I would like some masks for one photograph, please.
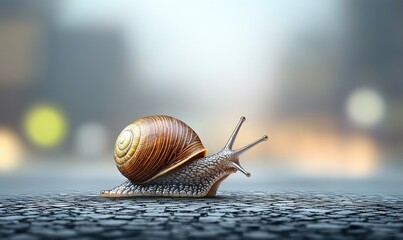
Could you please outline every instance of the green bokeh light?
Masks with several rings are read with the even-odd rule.
[[[25,116],[24,121],[24,130],[27,137],[32,143],[43,148],[47,148],[56,146],[61,143],[66,136],[68,128],[68,124],[67,119],[65,115],[62,110],[58,108],[53,105],[47,104],[38,104],[29,108]]]

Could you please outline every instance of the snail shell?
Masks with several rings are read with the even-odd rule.
[[[192,159],[205,157],[207,152],[198,136],[193,129],[183,122],[175,118],[168,116],[158,115],[160,116],[150,116],[141,118],[135,121],[122,130],[117,139],[114,150],[114,156],[117,167],[124,176],[135,183],[145,183],[171,170]]]

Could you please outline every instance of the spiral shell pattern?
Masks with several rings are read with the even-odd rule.
[[[187,125],[178,119],[168,116],[159,115],[140,118],[125,128],[119,135],[115,144],[114,155],[116,164],[121,173],[130,180],[136,183],[143,183],[151,180],[179,166],[190,159],[203,157],[206,156],[207,152],[197,134]]]

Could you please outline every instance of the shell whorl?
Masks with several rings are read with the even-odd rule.
[[[140,137],[140,128],[136,125],[131,124],[122,131],[117,140],[115,146],[115,159],[116,163],[120,165],[123,164],[133,156],[136,150],[139,143]]]
[[[207,151],[204,147],[196,133],[187,125],[181,121],[172,117],[166,116],[150,116],[138,119],[124,129],[123,129],[118,138],[115,145],[114,155],[116,164],[121,173],[130,180],[134,182],[141,183],[149,181],[179,166],[185,162],[193,158],[206,156]]]

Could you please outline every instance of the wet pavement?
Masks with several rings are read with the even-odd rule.
[[[18,195],[0,196],[0,239],[125,239],[129,238],[150,239],[297,239],[403,239],[403,195],[369,195],[339,194],[307,191],[301,192],[218,192],[218,197],[202,199],[134,198],[128,199],[108,199],[99,197],[97,193],[76,193],[33,195]]]

